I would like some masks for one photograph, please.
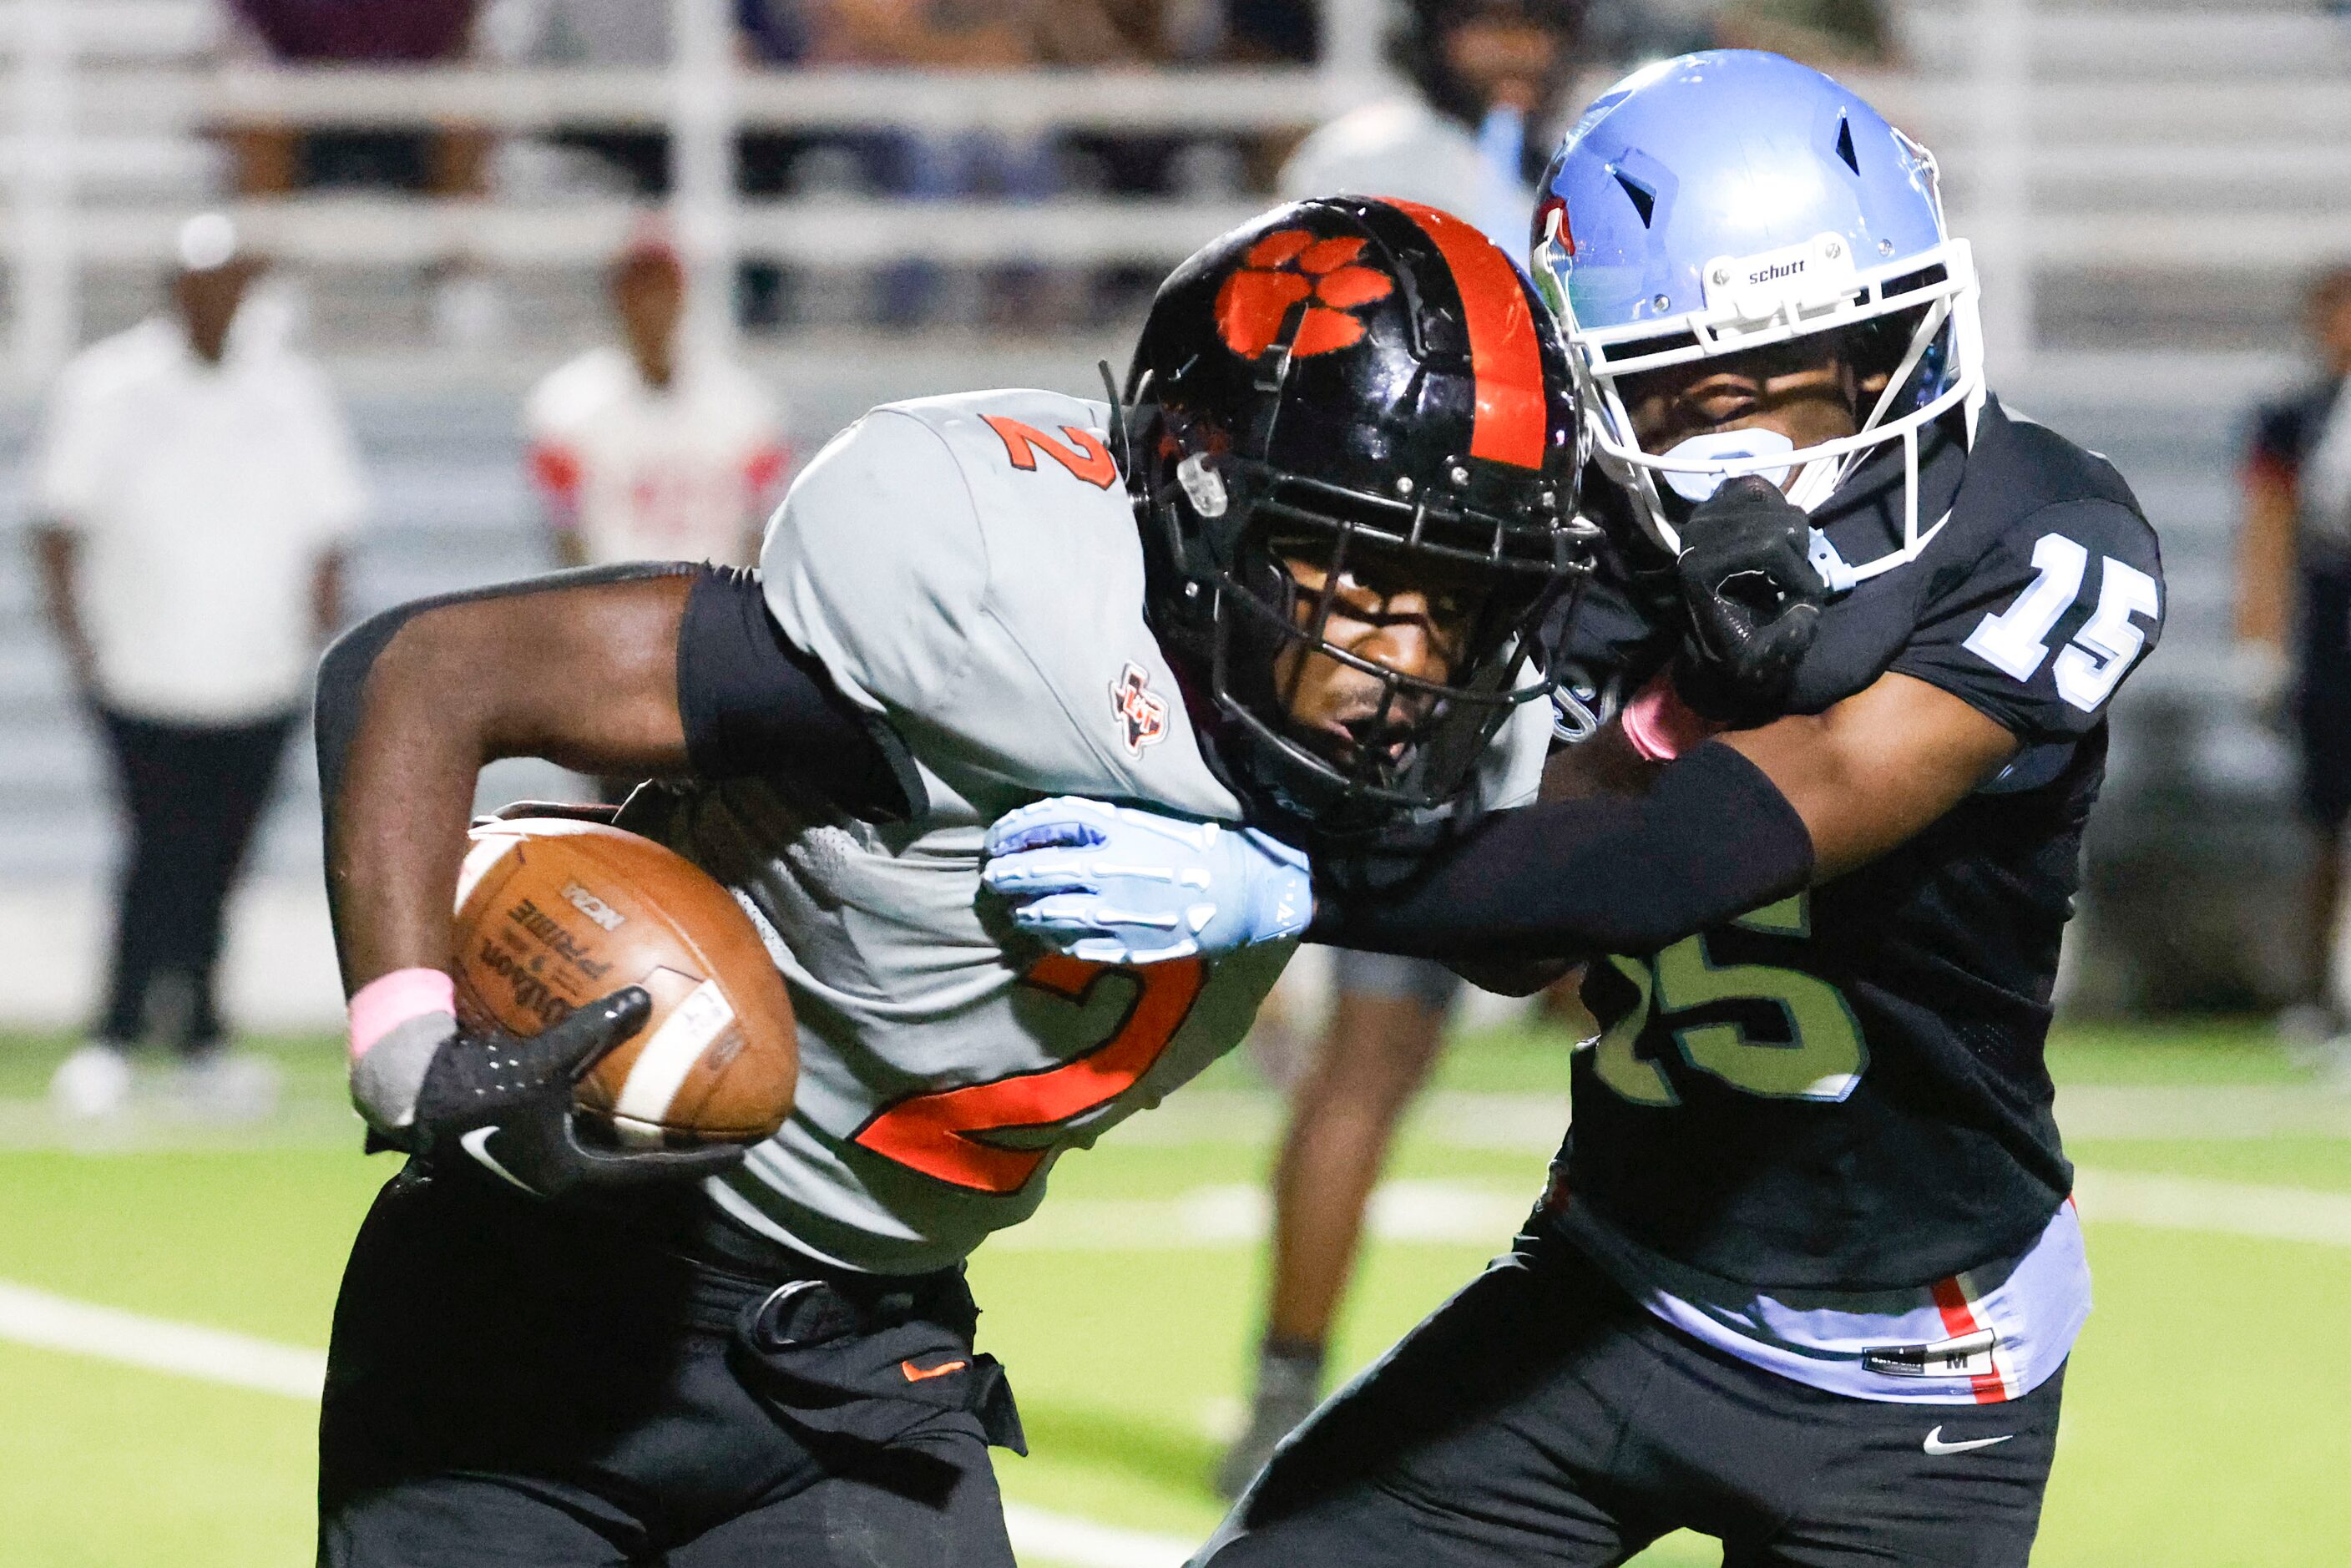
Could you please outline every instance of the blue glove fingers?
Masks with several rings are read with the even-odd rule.
[[[1102,842],[1108,828],[1116,825],[1114,809],[1082,797],[1057,797],[1019,808],[1003,815],[991,825],[983,841],[986,853],[994,855],[1042,847],[1082,847]]]
[[[1089,849],[1041,848],[1012,852],[988,861],[981,871],[982,886],[1002,896],[1022,896],[1060,890],[1090,891],[1100,885],[1094,871],[1095,857]]]
[[[1195,956],[1200,950],[1197,942],[1186,937],[1171,944],[1140,948],[1115,938],[1096,938],[1079,942],[1069,949],[1069,956],[1086,962],[1133,967]]]
[[[1061,817],[1008,831],[1001,820],[990,829],[985,843],[985,852],[990,858],[1051,848],[1089,848],[1103,842],[1102,834],[1090,825]]]
[[[1095,894],[1081,892],[1048,894],[1012,905],[1009,914],[1011,921],[1019,928],[1061,947],[1072,939],[1104,935],[1107,929],[1100,917],[1102,906]]]

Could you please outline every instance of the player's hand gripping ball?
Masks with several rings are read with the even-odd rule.
[[[622,1151],[753,1144],[777,1132],[791,1108],[798,1068],[794,1016],[785,985],[751,920],[724,887],[685,859],[647,839],[592,821],[527,819],[490,821],[474,830],[459,883],[454,972],[463,1032],[536,1037],[628,987],[642,988],[650,1001],[643,1019],[606,1051],[582,1042],[590,1061],[573,1091],[574,1108]]]

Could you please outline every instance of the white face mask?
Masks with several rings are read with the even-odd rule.
[[[1788,435],[1771,429],[1757,427],[1708,433],[1687,438],[1660,455],[1678,461],[1719,463],[1793,453],[1796,445]],[[1667,468],[1659,470],[1659,476],[1677,495],[1694,505],[1707,500],[1732,476],[1720,470],[1705,471]],[[1778,487],[1783,487],[1793,465],[1749,470]]]

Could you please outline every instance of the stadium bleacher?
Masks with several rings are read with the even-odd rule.
[[[2210,820],[2245,821],[2231,864],[2283,864],[2283,758],[2226,685],[2235,424],[2249,399],[2292,372],[2293,301],[2306,271],[2351,250],[2351,210],[2321,199],[2351,173],[2351,26],[2308,0],[2043,5],[2028,0],[1912,0],[1897,9],[1907,68],[1865,84],[1941,155],[1956,228],[1977,238],[1993,294],[1994,378],[2014,405],[2108,453],[2132,480],[2163,534],[2173,601],[2164,653],[2128,695],[2163,721],[2123,730],[2164,737],[2160,759],[2125,748],[2115,789],[2186,790]],[[21,456],[42,382],[64,346],[125,326],[150,308],[171,226],[203,201],[225,198],[229,169],[206,129],[238,116],[429,124],[458,115],[528,134],[575,122],[660,125],[691,99],[678,141],[724,150],[727,135],[683,75],[503,69],[324,74],[222,62],[222,23],[208,0],[17,0],[0,7],[0,51],[16,136],[5,143],[5,255],[15,370],[0,415],[0,517],[20,521]],[[355,607],[535,570],[543,560],[521,472],[515,402],[529,379],[600,329],[593,272],[633,216],[613,197],[531,189],[518,177],[484,201],[440,204],[390,195],[305,195],[237,209],[298,284],[309,341],[344,384],[375,486],[376,514],[354,574]],[[722,99],[747,125],[836,126],[898,122],[1283,132],[1375,89],[1361,6],[1347,0],[1325,22],[1342,47],[1319,68],[902,78],[851,72],[729,74]],[[678,226],[720,277],[737,256],[855,268],[902,258],[1164,265],[1257,204],[1256,196],[929,203],[832,194],[741,203],[688,172]],[[69,711],[14,538],[0,552],[0,905],[38,911],[106,863],[110,832],[99,760]],[[952,323],[923,333],[810,322],[746,341],[745,353],[791,401],[798,437],[811,444],[875,400],[951,385],[1019,382],[1090,389],[1097,358],[1123,359],[1120,327],[1010,334]],[[452,346],[433,331],[434,261],[466,256],[501,289],[502,328],[486,340]],[[314,809],[307,769],[295,769],[260,850],[266,882],[285,891],[315,886]],[[2135,828],[2110,833],[2101,852],[2130,855]]]

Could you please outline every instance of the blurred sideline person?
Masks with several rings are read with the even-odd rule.
[[[1280,193],[1292,200],[1337,192],[1393,194],[1440,207],[1470,221],[1514,256],[1521,252],[1539,162],[1528,162],[1549,149],[1541,138],[1570,75],[1583,0],[1414,0],[1391,41],[1391,58],[1410,80],[1412,91],[1362,106],[1319,129],[1301,142],[1278,176]]]
[[[616,257],[610,274],[610,298],[622,342],[591,349],[549,373],[530,394],[526,410],[531,474],[540,494],[554,557],[566,568],[653,560],[706,561],[718,566],[748,567],[758,559],[761,529],[790,466],[778,403],[744,367],[724,355],[693,349],[681,340],[686,282],[681,259],[659,235],[647,232]],[[598,780],[601,798],[617,805],[639,780],[617,776]]]
[[[1426,960],[1342,950],[1332,952],[1332,1005],[1324,1033],[1288,1084],[1291,1114],[1276,1166],[1270,1295],[1246,1427],[1221,1463],[1215,1481],[1222,1496],[1237,1496],[1279,1441],[1320,1402],[1329,1337],[1358,1251],[1368,1203],[1401,1116],[1428,1079],[1463,982],[1448,968]],[[1522,250],[1534,190],[1524,160],[1531,121],[1539,131],[1554,106],[1571,64],[1582,0],[1417,0],[1393,41],[1393,56],[1416,84],[1413,94],[1367,105],[1322,128],[1301,145],[1279,179],[1290,199],[1335,192],[1393,194],[1457,212],[1514,256]]]
[[[2332,1040],[2337,1065],[2351,1071],[2351,1048],[2333,977],[2333,953],[2342,916],[2344,826],[2351,812],[2351,267],[2338,267],[2317,279],[2306,297],[2307,324],[2321,373],[2304,387],[2256,411],[2243,476],[2246,509],[2239,545],[2236,627],[2250,685],[2266,707],[2286,695],[2301,760],[2301,802],[2319,841],[2307,883],[2306,944],[2300,956],[2299,996],[2280,1019],[2281,1031],[2304,1046]]]
[[[258,264],[240,252],[230,220],[214,214],[189,221],[179,234],[174,321],[160,316],[87,349],[66,368],[52,400],[35,464],[36,541],[51,623],[76,687],[106,739],[131,833],[120,882],[109,992],[90,1041],[58,1068],[52,1094],[65,1113],[91,1117],[120,1109],[131,1090],[130,1047],[152,1034],[180,1053],[183,1092],[216,1113],[264,1114],[275,1097],[266,1063],[227,1052],[214,991],[226,904],[302,702],[315,653],[339,620],[341,554],[365,505],[356,455],[333,394],[321,372],[239,309]]]
[[[748,566],[757,557],[760,528],[779,491],[790,462],[778,402],[746,369],[730,359],[681,342],[686,277],[676,252],[658,237],[645,235],[616,258],[610,275],[611,301],[622,342],[590,350],[549,373],[530,393],[526,412],[531,473],[543,501],[555,556],[565,566],[602,565],[641,560],[705,560],[722,566]]]
[[[478,128],[452,126],[430,131],[357,126],[299,131],[284,123],[231,125],[225,132],[241,196],[271,196],[318,187],[383,187],[453,198],[482,194],[492,137]],[[455,64],[469,57],[481,0],[230,0],[231,38],[239,50],[288,65],[371,67]]]
[[[1719,47],[1775,51],[1823,70],[1889,67],[1898,63],[1898,52],[1890,22],[1877,0],[1728,0],[1714,21]]]

